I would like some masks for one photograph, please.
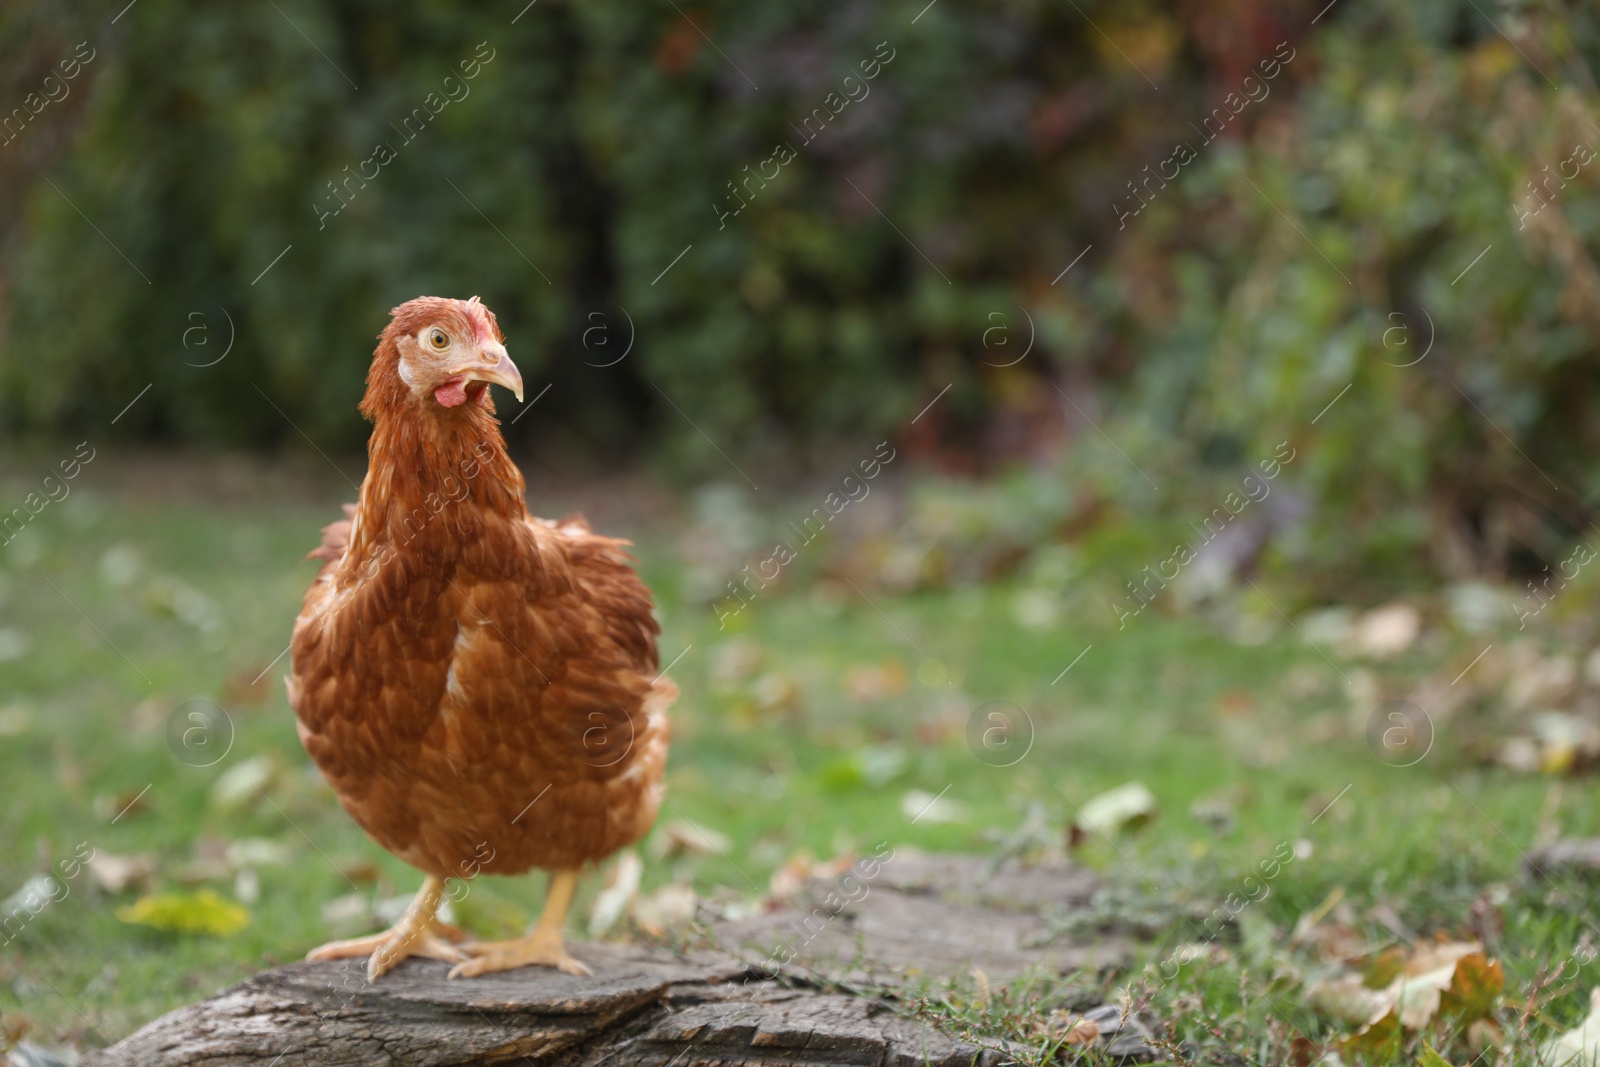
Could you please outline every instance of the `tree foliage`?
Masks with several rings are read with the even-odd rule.
[[[1506,566],[1587,524],[1596,485],[1595,346],[1600,324],[1598,161],[1573,164],[1576,145],[1600,149],[1597,18],[1589,7],[1549,0],[1508,9],[1465,0],[1127,3],[693,4],[380,5],[370,0],[292,0],[197,11],[149,2],[93,16],[26,0],[0,10],[1,90],[18,106],[82,40],[96,52],[71,89],[0,148],[0,423],[13,433],[86,432],[196,444],[261,445],[306,437],[331,450],[362,440],[354,403],[385,309],[417,293],[478,294],[497,310],[532,392],[552,390],[515,432],[608,454],[658,449],[691,466],[805,454],[844,434],[892,435],[941,458],[1068,454],[1083,497],[1181,517],[1285,439],[1304,452],[1296,473],[1314,517],[1283,558],[1458,572]],[[112,428],[108,420],[148,383],[152,390]],[[947,384],[951,391],[927,418],[909,422]]]

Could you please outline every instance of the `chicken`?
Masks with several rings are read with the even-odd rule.
[[[579,516],[553,522],[529,517],[521,473],[508,456],[487,386],[494,382],[522,397],[522,382],[492,313],[479,301],[421,297],[395,308],[376,349],[360,410],[373,423],[367,475],[346,520],[329,525],[312,557],[323,561],[294,626],[288,690],[302,743],[347,812],[377,843],[424,874],[423,885],[401,920],[383,934],[327,944],[309,953],[314,961],[367,955],[370,980],[412,955],[452,961],[451,978],[535,964],[588,973],[566,950],[562,928],[580,869],[640,839],[651,827],[661,800],[674,683],[659,674],[653,601],[620,540],[595,535]],[[448,878],[517,874],[535,868],[552,872],[544,911],[529,935],[513,941],[470,943],[436,917]]]

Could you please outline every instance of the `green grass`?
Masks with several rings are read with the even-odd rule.
[[[1338,889],[1373,942],[1392,941],[1383,914],[1418,934],[1467,935],[1479,895],[1501,885],[1504,937],[1492,947],[1506,967],[1508,1000],[1525,998],[1540,971],[1572,953],[1598,902],[1591,890],[1524,878],[1518,862],[1542,824],[1566,835],[1600,835],[1592,784],[1573,779],[1553,798],[1551,781],[1480,768],[1448,722],[1425,760],[1402,770],[1376,760],[1350,710],[1349,663],[1331,664],[1289,629],[1257,646],[1238,645],[1206,621],[1145,613],[1120,632],[1110,609],[1070,600],[1060,625],[1029,629],[1014,620],[1018,587],[1001,584],[900,597],[805,579],[766,591],[723,632],[707,606],[684,603],[671,530],[638,536],[643,568],[661,600],[663,662],[689,650],[671,671],[681,686],[663,819],[687,818],[731,835],[730,855],[646,862],[646,887],[687,879],[704,895],[756,896],[778,864],[801,849],[823,858],[883,841],[935,850],[991,853],[1032,817],[1058,843],[1077,806],[1100,791],[1138,778],[1157,794],[1162,814],[1143,834],[1085,842],[1076,857],[1105,873],[1109,895],[1083,924],[1142,935],[1157,960],[1284,842],[1309,847],[1223,937],[1227,961],[1190,965],[1154,993],[1147,1008],[1181,1040],[1277,1063],[1297,1031],[1318,1042],[1342,1030],[1313,1015],[1299,993],[1304,961],[1285,946],[1288,928]],[[0,551],[0,626],[26,633],[27,652],[0,665],[0,780],[0,895],[71,858],[80,841],[102,853],[156,855],[155,890],[176,888],[196,859],[242,838],[265,837],[290,849],[290,863],[263,866],[249,927],[227,938],[163,934],[119,921],[114,910],[138,894],[105,895],[84,873],[0,950],[0,1011],[39,1041],[99,1045],[264,967],[292,960],[328,937],[320,908],[352,890],[344,872],[375,865],[368,895],[410,894],[419,877],[369,841],[344,815],[301,751],[276,664],[258,692],[246,685],[282,651],[313,565],[299,561],[337,505],[284,500],[243,509],[121,499],[80,489]],[[957,1026],[1018,1033],[1065,992],[1032,987],[971,996],[964,976],[949,990],[931,990],[918,1009]],[[236,733],[227,756],[211,767],[189,767],[169,749],[166,725],[175,707],[200,697],[223,705]],[[967,746],[970,713],[991,699],[1025,708],[1035,728],[1031,750],[1013,767],[986,766]],[[467,917],[480,928],[504,927],[538,913],[541,878],[475,881]],[[221,810],[209,793],[218,776],[258,755],[271,759],[270,801]],[[1453,677],[1482,645],[1422,645],[1385,671],[1396,678]],[[1542,1037],[1582,1016],[1593,976],[1586,972],[1562,993],[1544,996],[1533,1027]],[[851,694],[846,672],[868,663],[906,671],[904,692],[870,701]],[[967,822],[913,825],[900,804],[913,788],[969,807]],[[1234,823],[1222,830],[1190,814],[1197,798],[1226,799]],[[743,677],[717,679],[734,641],[761,661]],[[1092,979],[1105,997],[1138,978],[1121,972]],[[227,878],[203,883],[232,898]],[[142,790],[140,805],[112,820]]]

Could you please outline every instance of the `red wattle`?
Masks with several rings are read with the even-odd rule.
[[[465,387],[465,376],[456,376],[448,380],[434,391],[435,399],[444,407],[451,408],[458,406],[465,402],[467,398]]]

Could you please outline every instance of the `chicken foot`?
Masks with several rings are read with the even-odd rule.
[[[567,913],[575,891],[578,874],[577,870],[552,871],[545,906],[533,930],[522,938],[500,942],[476,942],[461,946],[460,951],[470,957],[452,968],[447,977],[475,976],[532,965],[550,966],[571,975],[588,975],[592,973],[585,965],[568,954],[565,949],[563,932]]]
[[[462,950],[450,942],[462,939],[461,931],[440,922],[437,917],[446,879],[428,875],[419,891],[398,922],[387,931],[365,937],[330,942],[311,951],[306,958],[309,962],[368,956],[367,978],[372,981],[391,970],[407,957],[414,956],[459,963],[467,958]]]

